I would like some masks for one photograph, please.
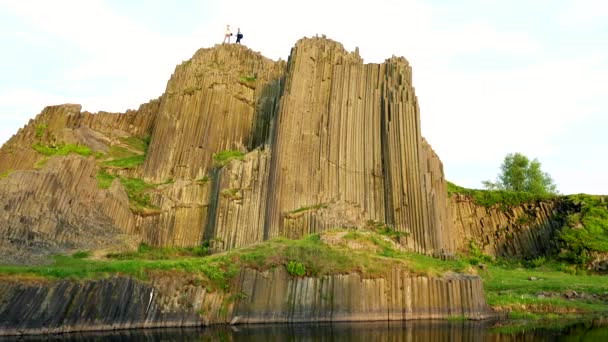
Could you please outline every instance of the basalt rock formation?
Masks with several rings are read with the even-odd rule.
[[[556,233],[563,224],[561,215],[564,211],[562,201],[558,199],[527,203],[517,206],[506,208],[495,206],[489,208],[475,203],[473,199],[463,194],[452,194],[449,198],[448,206],[453,228],[456,233],[453,236],[457,250],[461,252],[468,252],[473,242],[485,255],[501,257],[512,257],[529,259],[544,255],[556,249],[555,240]]]
[[[94,219],[85,219],[97,228],[108,222],[113,230],[154,246],[197,246],[205,240],[214,241],[216,250],[225,250],[280,236],[297,237],[335,227],[363,227],[368,221],[386,224],[405,234],[402,243],[417,252],[429,254],[452,252],[454,248],[447,208],[446,188],[441,162],[421,135],[419,109],[412,82],[412,70],[406,59],[393,57],[380,64],[364,64],[357,52],[349,53],[339,43],[323,38],[304,38],[296,44],[287,63],[272,61],[240,45],[224,45],[199,50],[191,59],[177,66],[163,95],[136,110],[123,113],[86,113],[77,104],[48,107],[0,149],[0,174],[8,175],[0,180],[0,203],[12,203],[25,196],[36,197],[36,204],[18,207],[4,204],[6,214],[0,216],[0,234],[3,245],[37,245],[37,235],[27,233],[42,230],[46,240],[51,241],[64,229],[61,217],[74,216],[78,206],[64,206],[61,212],[52,210],[54,203],[79,203],[78,194],[71,202],[63,189],[79,184],[91,194],[84,197]],[[142,162],[135,167],[109,166],[104,156],[127,146],[120,142],[132,137],[149,138],[150,143]],[[122,198],[106,203],[101,200],[123,193],[123,178],[139,179],[150,184],[144,195],[149,200],[143,209],[133,210],[135,195],[128,193],[130,203]],[[34,146],[60,146],[76,143],[90,148],[98,157],[43,157]],[[245,152],[245,157],[218,164],[212,156],[228,150]],[[64,250],[90,248],[75,235],[64,234]],[[105,175],[117,178],[110,189],[94,188],[95,179]],[[42,185],[51,173],[67,181],[56,187]],[[54,216],[56,224],[38,228],[39,215]],[[90,168],[82,169],[67,167],[75,158]],[[37,183],[24,181],[28,174],[41,179]],[[20,183],[18,191],[8,185]]]
[[[146,282],[123,277],[83,281],[56,281],[28,279],[0,281],[0,335],[58,333],[81,331],[180,326],[197,326],[218,323],[304,322],[377,321],[464,317],[472,319],[482,319],[493,315],[485,302],[480,277],[452,274],[440,278],[411,275],[396,268],[387,279],[362,279],[358,274],[329,276],[318,278],[293,278],[281,269],[263,272],[243,268],[230,292],[210,292],[190,274],[155,274]]]

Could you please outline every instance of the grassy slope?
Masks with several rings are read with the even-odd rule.
[[[152,248],[142,245],[137,252],[112,254],[100,260],[91,260],[83,252],[70,256],[56,256],[54,265],[25,267],[9,266],[0,266],[0,275],[31,275],[49,278],[96,278],[120,273],[144,279],[150,270],[170,270],[202,274],[210,283],[213,288],[226,290],[241,266],[264,270],[276,267],[284,267],[293,275],[319,276],[357,272],[367,277],[383,277],[394,267],[407,269],[416,274],[440,275],[448,271],[478,273],[483,278],[488,303],[500,311],[512,311],[513,317],[549,317],[554,312],[578,314],[608,311],[605,298],[591,298],[566,299],[561,296],[566,289],[588,294],[598,294],[602,296],[608,292],[608,282],[605,277],[596,275],[575,275],[559,270],[556,265],[549,263],[536,268],[525,268],[520,265],[495,262],[488,264],[485,270],[481,270],[465,257],[450,261],[443,261],[429,257],[399,250],[387,236],[369,232],[351,231],[334,231],[323,234],[323,239],[318,235],[311,235],[300,240],[276,239],[248,247],[210,256],[204,256],[207,251],[203,248]],[[549,298],[538,298],[540,292],[549,294]],[[534,276],[539,280],[528,280]],[[354,243],[355,249],[350,248]]]
[[[110,255],[100,260],[93,260],[86,258],[87,254],[81,252],[72,256],[55,256],[53,265],[35,266],[0,266],[0,274],[9,275],[21,275],[25,274],[51,278],[95,278],[120,273],[145,279],[148,270],[171,270],[201,273],[214,282],[218,288],[225,288],[227,283],[240,267],[249,267],[261,270],[277,267],[285,267],[292,261],[303,265],[305,275],[312,276],[358,272],[370,277],[381,277],[395,266],[402,267],[421,274],[441,274],[450,270],[466,271],[469,265],[461,261],[444,262],[431,258],[397,250],[387,237],[373,233],[365,234],[355,233],[341,233],[345,237],[336,244],[328,244],[321,240],[319,235],[311,235],[301,240],[275,239],[249,247],[210,256],[200,257],[205,252],[201,249],[151,248],[143,246],[136,252]],[[353,250],[347,247],[348,242],[355,241],[362,248]],[[340,232],[330,232],[330,236]]]

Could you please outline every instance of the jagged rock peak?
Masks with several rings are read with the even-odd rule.
[[[355,63],[363,63],[363,59],[359,55],[358,48],[353,52],[348,52],[341,43],[327,38],[314,37],[310,38],[304,37],[296,42],[295,46],[292,48],[289,60],[295,59],[299,54],[307,54],[313,62],[321,61],[322,60],[332,64]]]

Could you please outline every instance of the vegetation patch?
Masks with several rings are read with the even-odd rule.
[[[135,155],[128,157],[119,159],[104,161],[101,165],[105,167],[110,167],[124,169],[132,169],[144,163],[146,155]]]
[[[181,248],[155,248],[141,243],[137,251],[111,254],[101,260],[90,260],[86,251],[69,256],[56,256],[52,265],[36,266],[0,266],[0,274],[40,276],[50,278],[87,278],[102,277],[119,273],[145,279],[150,272],[155,270],[178,271],[198,274],[215,289],[226,290],[240,268],[245,267],[262,271],[280,267],[293,276],[305,276],[318,277],[326,275],[358,273],[367,278],[386,277],[395,267],[407,270],[412,274],[440,276],[447,272],[476,273],[482,277],[488,303],[497,310],[506,312],[514,319],[551,319],[553,315],[577,317],[581,315],[608,313],[608,283],[603,276],[588,274],[582,271],[565,272],[565,264],[550,260],[541,260],[523,265],[521,261],[497,260],[488,260],[484,267],[476,267],[465,257],[445,261],[427,256],[404,251],[388,237],[369,231],[337,230],[308,236],[298,240],[279,238],[248,247],[209,256],[207,247]],[[351,248],[353,242],[360,244],[356,248]]]
[[[43,145],[39,143],[32,144],[33,149],[42,154],[46,156],[53,156],[60,155],[64,156],[72,153],[81,155],[87,157],[94,153],[87,146],[72,144]]]
[[[400,238],[409,236],[409,233],[407,232],[396,231],[393,226],[382,222],[371,220],[367,220],[365,228],[375,232],[381,235],[386,236],[398,242]]]
[[[114,179],[119,179],[126,191],[130,201],[132,210],[136,212],[144,212],[148,209],[159,209],[151,204],[151,198],[148,191],[157,187],[157,185],[148,183],[141,179],[124,177],[110,174],[103,169],[97,172],[98,187],[102,189],[108,189],[111,185]]]
[[[574,274],[563,272],[563,264],[551,261],[533,269],[522,267],[521,263],[516,263],[500,260],[496,263],[487,265],[485,270],[480,273],[484,281],[484,287],[488,303],[498,310],[511,312],[512,315],[557,313],[564,314],[580,314],[596,312],[608,312],[607,300],[608,283],[602,275],[591,275],[581,272]]]
[[[287,216],[288,218],[293,215],[304,212],[309,211],[313,211],[321,209],[324,209],[328,207],[328,203],[320,203],[318,204],[317,204],[301,207],[288,212],[287,211]]]
[[[197,183],[202,184],[206,183],[210,181],[210,178],[207,176],[205,176],[201,178],[196,180]]]
[[[126,169],[133,169],[144,163],[149,145],[150,141],[150,137],[141,138],[133,136],[128,137],[121,137],[120,140],[124,146],[112,145],[107,155],[105,156],[107,160],[100,164],[104,167]]]
[[[134,258],[94,260],[83,258],[74,258],[70,256],[55,256],[53,264],[49,265],[35,266],[0,266],[0,274],[16,276],[23,275],[37,276],[54,279],[96,279],[118,274],[126,275],[145,280],[151,271],[164,271],[197,273],[203,275],[209,282],[212,290],[227,290],[231,280],[238,271],[238,266],[224,255],[204,257],[183,257],[159,260],[140,258],[134,255]]]
[[[107,255],[107,258],[117,260],[133,260],[137,259],[146,260],[168,260],[187,257],[201,257],[208,256],[209,252],[208,248],[202,246],[192,247],[152,247],[142,242],[138,247],[137,251],[118,253],[112,253]]]
[[[581,266],[585,266],[592,261],[594,253],[608,253],[608,196],[597,196],[580,194],[578,195],[571,195],[566,198],[566,203],[571,209],[567,215],[565,223],[557,237],[560,248],[559,258]]]
[[[151,204],[151,199],[149,193],[147,193],[147,190],[154,189],[157,185],[147,183],[141,179],[135,178],[119,177],[122,184],[125,188],[131,204],[132,209],[137,212],[141,212],[147,209],[159,209]]]
[[[228,188],[230,189],[225,189],[221,191],[221,194],[222,196],[234,201],[242,199],[242,195],[239,193],[240,189],[238,188]]]
[[[114,179],[118,178],[119,177],[111,174],[109,174],[104,170],[99,170],[96,176],[98,183],[98,187],[101,189],[108,189],[111,185]]]
[[[42,138],[45,134],[48,128],[48,124],[44,123],[40,123],[42,124],[37,124],[35,127],[35,136],[38,138]]]
[[[141,151],[144,153],[146,153],[148,149],[151,139],[149,135],[142,138],[136,136],[122,137],[118,139],[124,144],[127,145],[136,150]]]
[[[252,83],[256,81],[257,77],[254,75],[250,75],[248,76],[244,76],[239,78],[240,81],[243,82],[247,82]]]
[[[286,266],[287,272],[293,276],[299,277],[303,277],[306,273],[306,267],[302,263],[295,261],[289,261],[289,262]]]
[[[90,257],[91,253],[88,251],[79,251],[72,254],[72,258],[81,259]]]
[[[221,167],[225,166],[227,163],[234,159],[240,160],[244,160],[244,153],[240,151],[236,150],[226,150],[213,154],[213,159],[216,166]]]
[[[448,181],[447,184],[448,194],[463,194],[471,197],[476,204],[487,207],[491,207],[497,205],[503,210],[507,210],[508,208],[521,205],[525,203],[535,202],[554,199],[559,197],[555,195],[543,194],[533,194],[528,192],[500,190],[490,190],[468,189],[454,184]]]

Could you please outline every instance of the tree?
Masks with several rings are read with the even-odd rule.
[[[520,153],[514,153],[506,155],[501,166],[501,172],[498,176],[496,182],[486,181],[482,182],[487,189],[494,190],[502,190],[526,192],[541,195],[557,194],[558,192],[553,180],[548,173],[541,171],[541,164],[536,158],[531,161],[524,155]]]

